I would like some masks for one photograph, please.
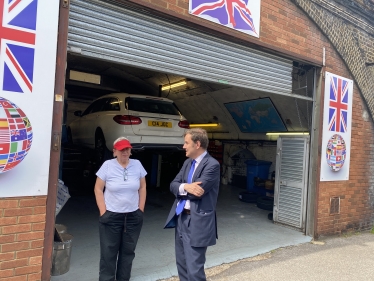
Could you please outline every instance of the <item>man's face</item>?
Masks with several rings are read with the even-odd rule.
[[[195,159],[197,154],[198,154],[199,142],[195,143],[192,141],[191,136],[190,134],[187,134],[184,139],[184,142],[183,149],[185,149],[186,153],[186,157],[188,157],[194,159]]]

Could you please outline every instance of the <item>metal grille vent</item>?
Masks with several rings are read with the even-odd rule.
[[[303,182],[303,168],[304,142],[297,140],[288,140],[283,142],[282,150],[281,169],[281,178],[285,180],[290,180],[298,182]]]
[[[330,200],[330,214],[339,214],[340,212],[340,197],[331,197]]]
[[[301,201],[302,195],[302,190],[300,189],[284,186],[280,186],[279,203],[279,207],[278,218],[280,222],[285,223],[289,225],[297,227],[301,227],[300,220],[301,222],[302,199]]]

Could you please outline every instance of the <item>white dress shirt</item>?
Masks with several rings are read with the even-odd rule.
[[[206,151],[203,153],[195,159],[194,160],[196,161],[194,169],[192,176],[192,179],[194,174],[198,166],[207,153],[207,151]],[[184,190],[184,187],[185,183],[184,183],[180,185],[179,190],[179,195],[187,195],[187,191]],[[190,200],[186,200],[186,202],[184,208],[185,209],[190,209]]]

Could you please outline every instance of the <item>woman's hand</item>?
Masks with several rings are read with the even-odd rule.
[[[106,207],[104,198],[103,193],[105,182],[98,177],[97,177],[94,189],[97,205],[99,209],[100,216],[102,216],[106,211]]]

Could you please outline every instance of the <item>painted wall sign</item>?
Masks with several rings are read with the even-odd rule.
[[[322,148],[321,155],[321,170],[320,181],[332,181],[349,180],[350,155],[351,133],[352,110],[353,88],[353,81],[343,77],[330,73],[326,72],[325,79],[325,90],[323,126]]]
[[[189,13],[191,14],[205,19],[251,35],[259,38],[260,24],[260,8],[261,4],[260,0],[189,0]]]
[[[48,182],[54,87],[58,22],[59,0],[0,0],[0,152],[0,197],[47,195]]]

